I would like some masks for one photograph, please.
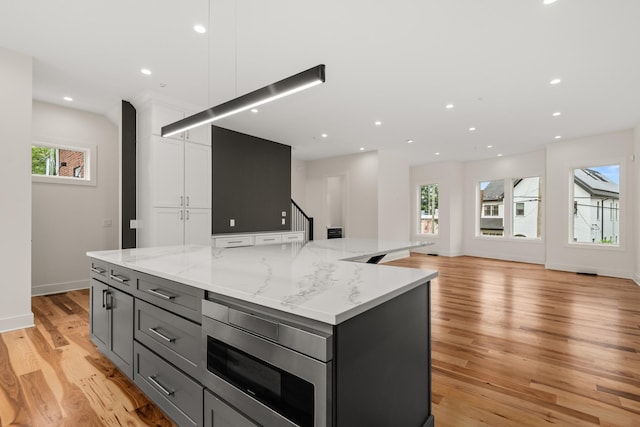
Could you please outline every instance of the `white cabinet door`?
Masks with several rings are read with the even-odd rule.
[[[153,201],[153,207],[181,207],[185,205],[184,190],[184,142],[169,138],[153,137],[153,155],[154,182],[153,189],[154,194]]]
[[[185,208],[190,208],[211,209],[211,147],[203,145],[186,142],[184,150],[184,175],[185,183],[184,187],[185,203]]]
[[[184,220],[185,214],[184,210],[175,208],[154,208],[152,222],[153,226],[151,238],[152,246],[160,246],[181,245],[184,241]]]
[[[196,244],[210,246],[211,244],[211,209],[185,209],[185,244]]]
[[[184,112],[180,109],[163,105],[154,104],[152,108],[152,133],[155,135],[161,135],[161,129],[162,127],[175,122],[185,117]],[[184,135],[181,133],[170,137],[176,139],[181,139]]]
[[[210,132],[211,124],[206,124],[186,131],[184,136],[186,141],[200,144],[211,145],[211,134]]]

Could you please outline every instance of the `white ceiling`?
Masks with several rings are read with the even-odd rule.
[[[294,158],[309,159],[381,149],[393,150],[407,157],[412,165],[447,160],[467,161],[542,149],[558,135],[565,139],[631,128],[640,124],[640,0],[560,0],[548,6],[541,0],[327,0],[320,2],[300,0],[7,0],[0,1],[0,45],[34,57],[33,98],[104,114],[115,111],[120,102],[150,90],[190,103],[204,109],[319,64],[326,63],[327,83],[262,107],[258,114],[246,113],[224,120],[220,125],[294,146]],[[211,27],[205,36],[192,31],[196,22]],[[563,79],[558,86],[548,84],[554,76]],[[149,77],[139,73],[144,66],[154,73]],[[64,95],[75,98],[71,103],[62,100]],[[447,111],[448,102],[456,106]]]

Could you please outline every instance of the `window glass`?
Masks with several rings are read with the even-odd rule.
[[[479,234],[487,236],[504,236],[504,180],[482,181],[479,185],[480,215],[479,222]]]
[[[94,163],[92,150],[85,148],[71,147],[36,143],[32,145],[32,176],[34,181],[43,182],[72,183],[94,185],[94,181],[92,181],[89,166]]]
[[[541,221],[542,219],[540,177],[527,177],[513,179],[513,223],[513,237],[540,238],[541,234]]]
[[[438,214],[438,201],[439,195],[438,184],[429,184],[420,186],[420,226],[419,230],[420,234],[438,234],[439,221]]]
[[[620,173],[620,165],[604,165],[591,167],[574,169],[572,174],[573,182],[573,228],[572,241],[576,243],[585,243],[611,245],[619,245],[619,233]]]

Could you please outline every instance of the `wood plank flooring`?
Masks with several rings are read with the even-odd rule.
[[[89,290],[80,290],[57,295],[32,297],[32,308],[35,319],[35,328],[19,330],[0,334],[0,426],[66,426],[71,427],[126,426],[175,426],[142,393],[101,354],[89,340]]]
[[[409,258],[390,263],[394,265],[438,270],[440,275],[432,284],[433,408],[437,427],[492,426],[640,426],[640,288],[631,281],[604,277],[593,277],[546,270],[541,266],[468,257],[446,258],[414,254]],[[37,327],[0,334],[0,426],[174,426],[126,377],[98,352],[89,340],[88,317],[89,294],[87,290],[32,298]]]
[[[640,426],[640,288],[633,281],[546,270],[542,266],[469,257],[444,258],[413,254],[410,258],[389,263],[394,265],[439,270],[439,278],[432,282],[432,325],[433,411],[437,427],[490,426]]]

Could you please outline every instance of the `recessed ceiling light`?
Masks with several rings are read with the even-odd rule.
[[[487,148],[489,149],[493,148],[493,145],[488,145]]]
[[[496,155],[499,157],[502,157],[504,155],[500,153]]]
[[[410,139],[406,141],[408,142],[406,143],[410,144],[414,142],[412,139]]]
[[[70,96],[65,96],[63,99],[66,101],[70,102],[73,101],[73,98],[69,97]]]
[[[250,110],[253,114],[254,112],[254,114],[259,112],[259,110],[255,108],[254,108]]]
[[[145,75],[150,75],[152,74],[150,70],[145,68],[143,68],[142,70],[141,68],[141,73]]]
[[[471,127],[470,126],[469,131],[472,132],[476,131],[476,127]]]
[[[193,27],[195,32],[202,34],[206,33],[206,28],[204,26],[200,25],[196,25]]]
[[[561,112],[554,112],[552,115],[555,117],[561,116]]]
[[[364,151],[366,149],[364,147],[360,147],[359,149],[360,151]]]
[[[454,105],[452,104],[448,104],[444,107],[447,109],[453,109],[454,107]]]
[[[554,137],[557,141],[558,140],[562,138],[562,136],[558,135]]]
[[[383,123],[381,121],[377,121],[374,123],[376,126],[379,126]]]
[[[559,78],[555,78],[551,80],[550,80],[549,84],[552,85],[556,85],[560,83],[561,83],[562,80]]]
[[[545,0],[542,2],[546,5],[548,5],[556,2],[556,0]]]
[[[440,155],[440,152],[436,152],[435,155],[438,156]]]
[[[320,136],[323,138],[327,138],[328,136],[328,134],[324,133]]]

